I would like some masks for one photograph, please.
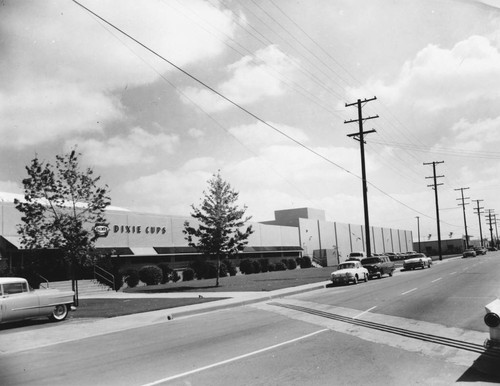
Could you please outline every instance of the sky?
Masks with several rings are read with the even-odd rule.
[[[112,205],[146,213],[189,216],[193,205],[199,206],[212,176],[218,173],[240,194],[238,202],[255,221],[273,220],[275,210],[306,207],[323,209],[327,220],[355,224],[364,224],[360,143],[347,135],[360,131],[357,122],[344,123],[358,118],[357,106],[345,106],[361,99],[363,117],[379,117],[364,121],[365,141],[370,226],[411,230],[416,241],[419,229],[422,241],[437,238],[436,208],[432,161],[436,163],[442,240],[465,235],[462,190],[464,197],[468,235],[479,239],[479,218],[474,208],[500,213],[500,1],[450,0],[293,0],[80,0],[80,4],[70,0],[0,0],[0,192],[20,194],[26,167],[35,156],[48,162],[76,147],[82,155],[82,165],[93,169],[109,187]],[[482,237],[490,237],[487,217],[481,214]]]

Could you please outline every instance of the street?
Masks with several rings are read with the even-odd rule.
[[[0,385],[150,385],[161,384],[188,385],[292,385],[383,384],[387,385],[410,384],[449,384],[459,382],[493,381],[471,367],[482,354],[482,344],[489,331],[483,322],[484,305],[500,296],[500,252],[489,252],[486,256],[437,262],[430,269],[402,272],[398,270],[393,277],[385,277],[356,285],[327,288],[255,304],[177,319],[140,328],[128,329],[23,351],[0,354]],[[74,323],[74,335],[79,335],[79,323]],[[57,325],[46,328],[58,329]]]

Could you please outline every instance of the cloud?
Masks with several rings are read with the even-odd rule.
[[[157,81],[162,73],[172,71],[173,67],[154,56],[73,3],[48,0],[41,3],[36,1],[8,2],[2,5],[2,23],[0,27],[2,58],[0,65],[0,126],[1,146],[13,146],[20,149],[35,143],[49,142],[58,138],[72,136],[76,132],[99,131],[103,123],[125,118],[127,112],[114,93],[118,89],[144,85]],[[181,66],[216,56],[225,50],[224,39],[231,37],[235,28],[231,11],[219,9],[204,1],[196,0],[189,2],[189,10],[163,2],[152,1],[141,4],[132,0],[122,0],[118,8],[114,0],[100,1],[86,1],[85,5],[146,45]],[[205,19],[223,32],[222,38],[206,32],[191,15],[201,13]]]
[[[155,163],[157,154],[166,153],[174,153],[176,145],[179,143],[179,136],[172,134],[167,134],[163,133],[155,134],[148,133],[144,129],[136,127],[132,129],[127,136],[120,135],[103,140],[75,138],[66,142],[66,148],[72,148],[76,142],[78,145],[78,150],[82,152],[87,162],[100,166],[119,166],[149,164]]]
[[[246,145],[257,147],[267,146],[275,144],[290,144],[293,142],[287,136],[301,143],[307,143],[309,139],[306,133],[301,129],[277,123],[270,122],[268,123],[286,135],[282,134],[261,122],[256,122],[258,123],[247,125],[242,125],[229,129],[229,132],[240,141]]]
[[[430,113],[439,113],[446,109],[461,109],[473,103],[495,102],[500,95],[500,53],[498,48],[486,37],[475,35],[457,43],[450,49],[442,48],[432,44],[419,51],[413,60],[406,62],[394,82],[390,85],[379,79],[372,80],[365,85],[364,89],[375,93],[379,99],[390,105],[396,105],[405,102],[410,95],[412,105],[420,111]],[[353,96],[362,95],[362,89],[350,89],[349,94]]]
[[[275,45],[271,45],[257,51],[252,56],[248,55],[226,67],[226,71],[231,76],[228,80],[219,84],[215,89],[229,99],[240,105],[250,104],[267,97],[274,97],[282,95],[285,90],[284,85],[289,77],[292,77],[296,67],[292,60]],[[182,90],[183,96],[180,97],[185,103],[194,102],[207,112],[220,112],[230,107],[231,103],[209,90],[193,87],[187,87]]]

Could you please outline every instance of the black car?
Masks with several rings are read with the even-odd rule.
[[[385,274],[392,276],[395,269],[395,263],[390,260],[388,256],[383,255],[381,256],[372,257],[366,258],[361,260],[361,264],[368,270],[370,277],[376,277],[381,278]]]

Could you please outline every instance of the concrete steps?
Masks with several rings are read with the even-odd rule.
[[[93,280],[78,280],[78,296],[86,295],[104,293],[112,290],[108,287]],[[68,290],[72,290],[72,284],[71,280],[65,281],[49,282],[49,289]]]

